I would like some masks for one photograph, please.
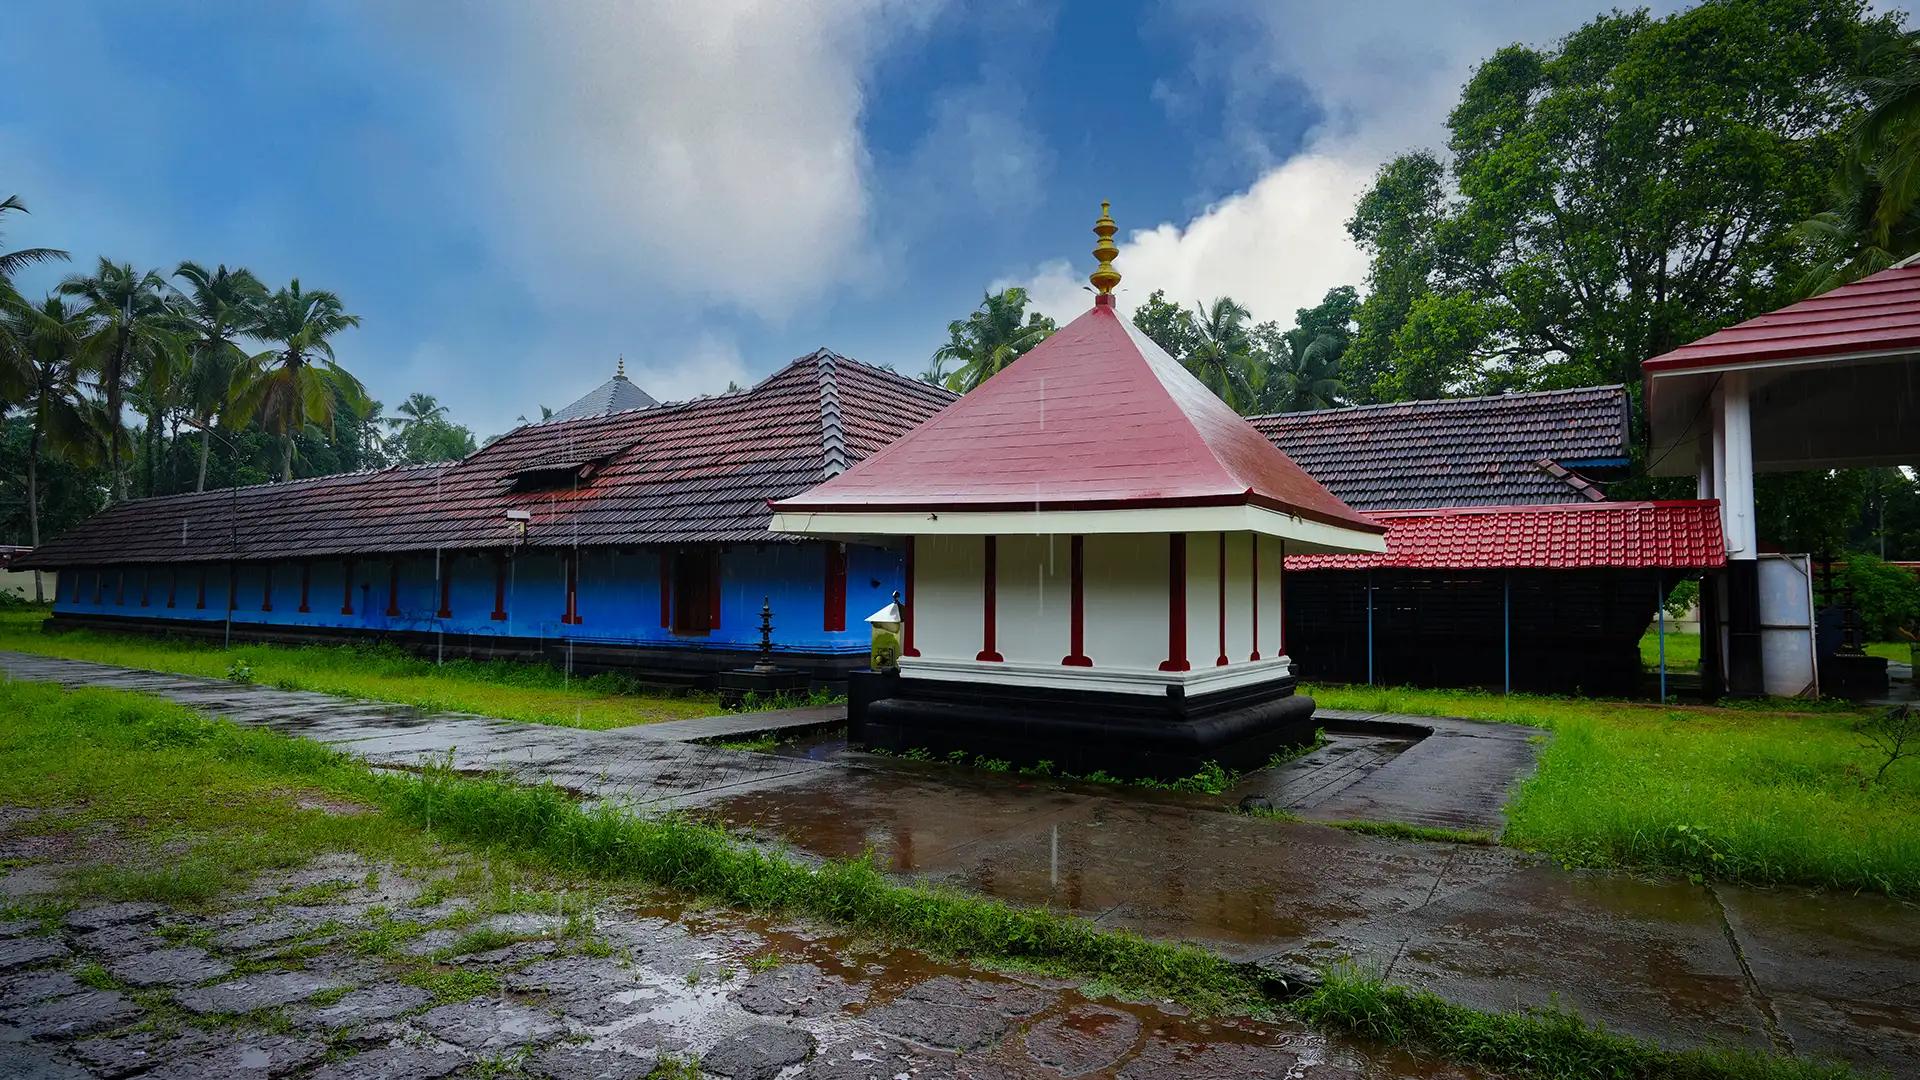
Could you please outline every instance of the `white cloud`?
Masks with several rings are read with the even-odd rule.
[[[746,387],[759,380],[749,374],[737,344],[732,339],[709,333],[701,335],[685,348],[673,353],[645,359],[636,364],[632,359],[628,361],[629,376],[635,383],[661,402],[675,402],[725,392],[730,382]]]
[[[476,90],[484,104],[468,135],[474,164],[493,196],[490,219],[499,259],[517,269],[542,301],[564,306],[584,287],[598,294],[650,288],[776,318],[865,270],[870,160],[860,129],[865,80],[880,50],[900,36],[925,27],[932,5],[882,0],[740,0],[700,3],[601,1],[463,9],[459,25],[409,12],[391,16],[414,29],[412,37]]]
[[[1525,4],[1496,0],[1440,5],[1418,0],[1389,2],[1314,6],[1309,14],[1292,5],[1234,2],[1186,6],[1165,15],[1168,30],[1191,38],[1193,59],[1185,77],[1155,83],[1152,96],[1180,123],[1218,115],[1222,129],[1207,145],[1259,167],[1259,177],[1246,189],[1217,200],[1187,220],[1139,228],[1119,205],[1123,308],[1139,304],[1156,288],[1185,305],[1227,294],[1247,305],[1257,318],[1290,323],[1296,308],[1316,304],[1330,287],[1362,284],[1367,262],[1343,228],[1357,199],[1385,159],[1412,148],[1444,146],[1444,121],[1474,65],[1514,40],[1548,45],[1594,16],[1588,0]],[[1050,261],[1002,282],[1026,285],[1042,309],[1055,317],[1079,315],[1089,302],[1079,287],[1092,264],[1084,257]],[[1278,87],[1311,95],[1323,118],[1292,154],[1277,153],[1259,124]]]
[[[1317,304],[1329,286],[1359,282],[1367,264],[1345,235],[1345,212],[1328,212],[1333,207],[1348,207],[1371,179],[1371,170],[1339,157],[1315,153],[1294,157],[1261,177],[1249,190],[1218,202],[1183,226],[1171,223],[1124,233],[1117,265],[1123,276],[1119,297],[1122,308],[1130,311],[1155,290],[1165,290],[1171,300],[1188,305],[1230,294],[1257,315],[1289,323],[1296,308]],[[1091,301],[1082,287],[1092,262],[1049,261],[1019,282],[1027,287],[1038,309],[1063,322],[1085,311]]]

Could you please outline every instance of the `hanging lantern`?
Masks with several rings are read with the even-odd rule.
[[[900,640],[904,619],[903,611],[897,591],[892,594],[891,602],[865,619],[870,624],[871,640],[870,666],[875,672],[890,671],[897,668],[900,651]]]

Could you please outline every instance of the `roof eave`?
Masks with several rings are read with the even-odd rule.
[[[972,507],[929,509],[808,508],[776,504],[769,531],[843,539],[879,536],[978,535],[1159,534],[1197,532],[1254,532],[1286,539],[1294,552],[1377,553],[1386,550],[1385,527],[1369,521],[1363,524],[1334,523],[1243,502],[1227,504],[1197,504],[1100,508]]]

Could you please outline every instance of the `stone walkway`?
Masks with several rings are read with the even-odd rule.
[[[242,722],[327,741],[377,764],[406,765],[451,757],[456,767],[505,771],[640,808],[688,808],[811,857],[853,856],[869,850],[902,876],[1079,912],[1104,924],[1199,943],[1230,957],[1289,970],[1346,956],[1395,978],[1483,1008],[1558,1003],[1621,1030],[1675,1044],[1719,1042],[1833,1056],[1901,1071],[1920,1058],[1920,1009],[1910,992],[1920,961],[1920,908],[1874,896],[1754,890],[1563,870],[1508,849],[1385,840],[1312,825],[1228,814],[1195,798],[888,759],[838,760],[832,752],[745,753],[649,738],[637,729],[591,732],[462,716],[16,654],[0,654],[0,665],[17,677],[149,691]]]
[[[0,921],[0,1075],[12,1080],[271,1080],[432,1080],[437,1077],[602,1080],[705,1076],[742,1080],[1050,1080],[1092,1075],[1144,1080],[1204,1077],[1276,1080],[1465,1080],[1465,1074],[1318,1035],[1294,1021],[1194,1020],[1176,1009],[1090,998],[1062,981],[994,974],[849,940],[816,926],[682,910],[640,897],[600,892],[548,895],[491,882],[456,864],[413,875],[342,853],[256,880],[247,891],[189,911],[150,903],[77,904],[61,900],[61,874],[100,846],[41,831],[0,805],[0,857],[17,868],[0,875],[0,892],[38,917]]]

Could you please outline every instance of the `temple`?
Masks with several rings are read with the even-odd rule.
[[[900,553],[883,546],[800,541],[766,532],[766,501],[804,491],[941,409],[954,395],[822,349],[792,361],[747,391],[660,405],[620,374],[553,418],[517,428],[461,460],[117,503],[19,560],[22,565],[61,570],[51,629],[83,627],[276,642],[382,641],[439,656],[547,660],[580,671],[617,670],[651,683],[710,686],[718,673],[755,661],[763,604],[778,617],[778,659],[820,685],[836,685],[867,661],[867,630],[857,621],[901,586]]]
[[[1104,205],[1097,224],[1094,306],[1029,353],[885,449],[831,480],[774,504],[773,532],[873,543],[891,537],[905,538],[904,626],[898,676],[854,694],[853,737],[874,747],[968,752],[1023,763],[1046,761],[1066,771],[1168,776],[1191,774],[1210,762],[1246,768],[1311,735],[1312,700],[1294,693],[1293,668],[1282,639],[1281,576],[1289,554],[1384,551],[1384,529],[1332,495],[1115,310],[1114,224]]]

